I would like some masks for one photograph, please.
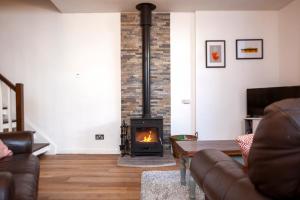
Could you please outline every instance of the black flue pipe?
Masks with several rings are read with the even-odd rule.
[[[152,11],[157,7],[153,4],[149,3],[141,3],[136,6],[136,7],[140,12],[140,25],[142,28],[142,54],[143,76],[143,117],[146,118],[151,118],[151,105],[150,100],[151,96],[150,77],[150,64],[151,60],[150,47],[151,42],[150,41],[150,35],[152,23]]]

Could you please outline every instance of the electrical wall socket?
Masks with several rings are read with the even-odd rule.
[[[95,136],[95,140],[104,140],[104,134],[96,134]]]

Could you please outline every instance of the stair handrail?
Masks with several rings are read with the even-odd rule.
[[[5,84],[13,90],[15,91],[16,89],[15,85],[0,73],[0,81],[4,82]]]
[[[16,97],[16,127],[17,131],[24,131],[24,86],[22,83],[18,83],[14,84],[10,81],[4,76],[0,73],[0,81],[1,81],[14,91],[15,91]]]

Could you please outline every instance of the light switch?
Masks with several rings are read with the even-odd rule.
[[[190,102],[191,104],[190,99],[183,99],[182,102],[184,104],[190,104]]]

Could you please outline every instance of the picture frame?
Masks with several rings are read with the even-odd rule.
[[[226,44],[225,40],[206,40],[206,68],[225,68],[226,66]]]
[[[264,50],[263,39],[237,39],[236,42],[236,58],[237,60],[242,59],[263,59],[264,55]]]

